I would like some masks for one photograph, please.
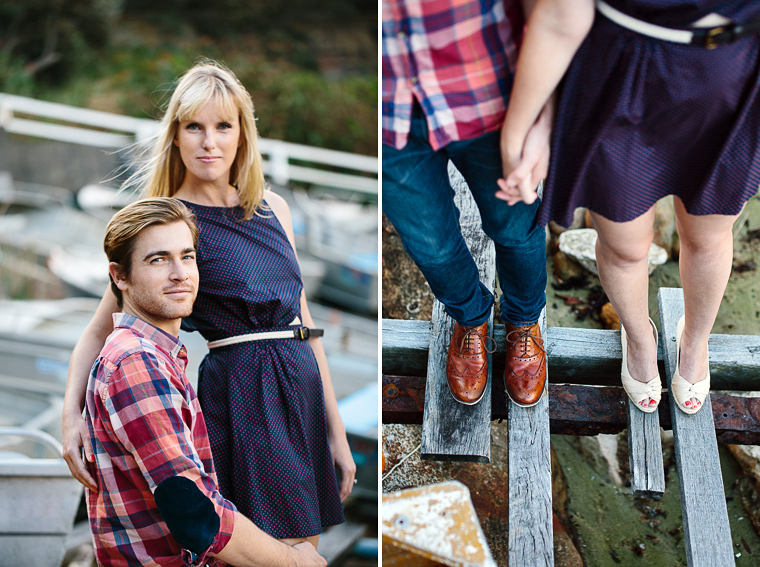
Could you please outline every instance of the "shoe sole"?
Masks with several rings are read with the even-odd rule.
[[[537,401],[531,404],[523,404],[516,401],[510,395],[505,382],[505,391],[510,401],[517,406],[523,408],[528,408],[536,406],[540,402],[544,395],[546,395],[548,389],[546,386],[546,380],[544,383],[544,387]]]
[[[447,386],[450,393],[453,398],[457,402],[461,404],[470,406],[478,404],[484,396],[487,389],[487,384],[483,391],[477,399],[471,402],[464,401],[460,399],[455,395],[450,386],[447,379]]]

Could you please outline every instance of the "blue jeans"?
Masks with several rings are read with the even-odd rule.
[[[459,211],[453,201],[454,191],[450,184],[447,168],[450,159],[462,174],[480,211],[483,230],[494,242],[498,277],[503,293],[500,302],[500,314],[503,322],[518,326],[536,323],[545,304],[546,268],[545,230],[535,222],[539,201],[531,205],[520,203],[511,206],[493,196],[498,189],[496,181],[502,174],[498,131],[470,140],[451,143],[438,151],[433,151],[428,141],[427,123],[417,107],[413,113],[410,135],[406,146],[400,150],[383,145],[382,170],[382,192],[383,210],[400,235],[405,248],[428,282],[433,293],[453,319],[462,325],[480,325],[488,319],[494,299],[492,292],[480,283],[478,269],[463,239],[459,225]]]

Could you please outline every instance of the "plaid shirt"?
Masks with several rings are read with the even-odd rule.
[[[97,493],[87,491],[88,511],[98,564],[112,566],[141,566],[225,565],[211,557],[224,548],[233,532],[236,507],[219,494],[205,422],[196,395],[184,372],[187,361],[185,348],[178,339],[131,315],[116,313],[114,317],[114,331],[108,338],[91,372],[86,395],[86,419],[96,459],[95,474],[99,489]],[[188,478],[210,499],[221,521],[220,529],[209,548],[200,557],[181,547],[171,535],[156,506],[153,493],[162,481],[178,475]]]
[[[517,56],[517,47],[524,23],[521,5],[513,0],[383,0],[382,5],[382,143],[400,149],[407,143],[414,97],[418,100],[427,118],[430,144],[435,151],[454,141],[474,139],[501,127],[512,82]]]

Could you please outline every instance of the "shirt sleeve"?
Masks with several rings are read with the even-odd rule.
[[[237,511],[234,505],[220,494],[215,480],[205,468],[193,442],[198,433],[207,443],[207,433],[201,416],[193,422],[193,413],[176,370],[150,351],[138,351],[130,354],[123,359],[109,381],[104,405],[109,415],[115,436],[134,460],[151,493],[162,483],[175,477],[184,477],[193,483],[204,497],[210,501],[219,520],[219,529],[206,550],[183,549],[182,556],[187,565],[201,564],[206,557],[215,555],[225,547],[231,537]]]

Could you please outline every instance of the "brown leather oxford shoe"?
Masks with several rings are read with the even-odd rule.
[[[507,343],[507,354],[505,368],[505,385],[508,396],[516,404],[523,407],[530,407],[538,403],[544,390],[546,378],[546,356],[540,331],[539,323],[527,326],[516,327],[506,323]]]
[[[484,394],[488,375],[487,361],[488,351],[485,342],[487,338],[488,323],[487,321],[481,325],[470,327],[455,324],[448,352],[446,368],[449,389],[455,399],[463,404],[472,405],[478,403]]]

